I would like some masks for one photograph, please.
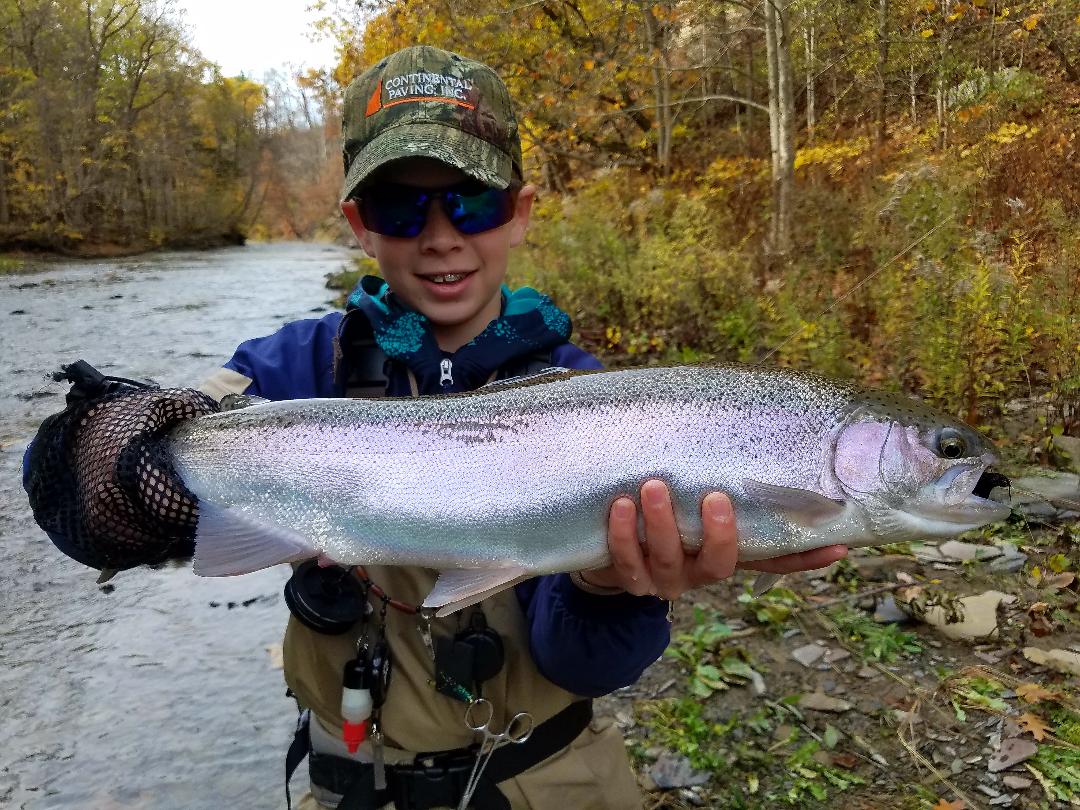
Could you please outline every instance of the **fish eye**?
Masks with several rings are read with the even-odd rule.
[[[938,450],[941,456],[945,458],[952,459],[960,458],[966,455],[966,444],[962,436],[955,429],[949,428],[945,428],[940,433],[938,437]]]

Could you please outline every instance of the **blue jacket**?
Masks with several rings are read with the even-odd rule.
[[[553,683],[578,695],[599,696],[636,682],[646,667],[660,656],[670,640],[666,601],[629,595],[601,596],[586,593],[575,587],[565,573],[534,578],[516,586],[516,593],[529,627],[530,650],[539,670]],[[270,399],[287,399],[343,396],[345,377],[340,339],[346,319],[363,317],[355,309],[346,315],[337,311],[321,318],[291,322],[271,335],[242,343],[224,367],[252,380],[245,393]],[[561,343],[550,352],[551,365],[580,369],[601,369],[598,359],[570,343]],[[408,372],[393,361],[387,363],[387,396],[409,396]]]

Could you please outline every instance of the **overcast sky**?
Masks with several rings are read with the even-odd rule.
[[[335,61],[332,44],[326,40],[312,42],[308,37],[314,16],[307,11],[308,0],[175,0],[175,5],[190,33],[193,45],[208,59],[218,63],[226,76],[242,73],[257,80],[269,69],[280,69],[288,63],[296,67],[331,67]]]

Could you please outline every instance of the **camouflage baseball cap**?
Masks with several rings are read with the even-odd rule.
[[[342,127],[345,176],[341,199],[348,199],[377,168],[395,159],[418,156],[437,159],[459,169],[491,187],[507,188],[514,176],[522,177],[522,158],[518,128],[507,89],[491,67],[431,46],[419,45],[404,49],[383,59],[352,82],[345,92]]]

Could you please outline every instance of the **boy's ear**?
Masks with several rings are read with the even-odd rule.
[[[376,258],[372,232],[366,229],[360,216],[356,200],[348,199],[340,202],[340,208],[362,248],[369,257]]]
[[[532,206],[538,188],[532,184],[526,184],[519,190],[516,198],[514,218],[510,222],[511,229],[510,234],[510,246],[514,247],[523,243],[529,220]]]

